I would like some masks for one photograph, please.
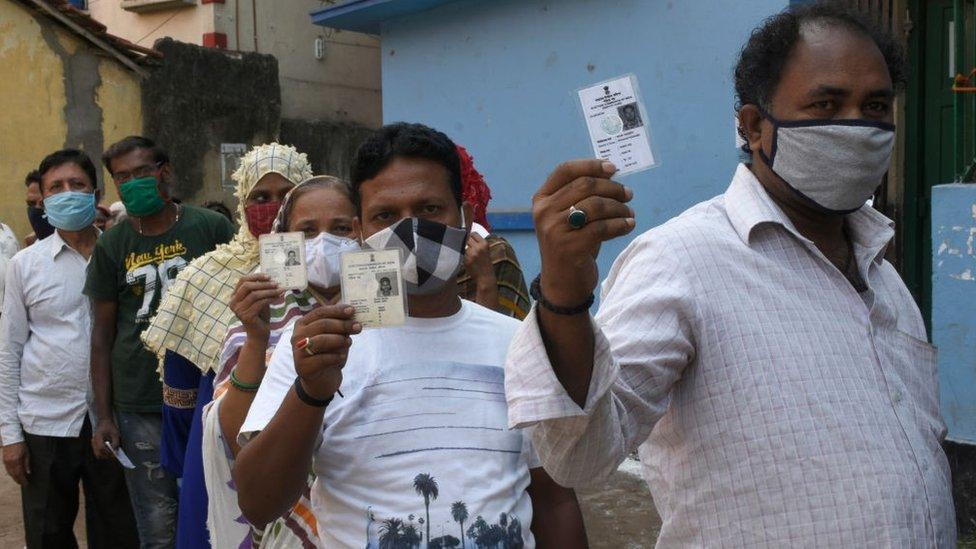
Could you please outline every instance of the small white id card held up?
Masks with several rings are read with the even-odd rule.
[[[105,446],[109,449],[124,468],[129,469],[135,469],[135,466],[131,460],[124,451],[121,446],[117,448],[113,447],[109,441],[105,441]]]
[[[300,232],[291,232],[287,233],[272,233],[259,236],[260,264],[260,272],[269,276],[281,289],[290,290],[303,290],[308,286],[305,253],[305,243],[304,234]]]
[[[613,163],[618,169],[617,176],[639,172],[657,166],[658,162],[652,150],[647,114],[640,96],[636,76],[629,74],[576,90],[595,156]]]
[[[363,327],[387,327],[405,324],[407,313],[406,298],[401,263],[401,253],[399,249],[386,249],[350,252],[343,253],[341,257],[341,302],[355,308],[355,320],[361,323]]]

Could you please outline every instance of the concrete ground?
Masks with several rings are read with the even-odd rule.
[[[606,486],[581,492],[580,498],[584,513],[591,549],[632,549],[653,547],[660,524],[645,484],[639,477],[637,463],[628,461]],[[24,543],[19,487],[0,468],[0,548],[11,549],[23,547]],[[83,522],[79,520],[76,524],[75,531],[81,547],[85,547]],[[80,509],[79,516],[84,513]]]
[[[585,519],[591,549],[635,549],[652,548],[660,528],[660,522],[645,484],[639,475],[639,466],[636,461],[628,460],[605,486],[580,492],[580,499]],[[0,548],[15,549],[25,546],[21,518],[19,488],[4,472],[0,472]],[[960,540],[959,549],[976,549],[976,536],[965,540]],[[75,528],[81,547],[85,549],[83,524],[79,520]]]
[[[605,486],[580,491],[579,496],[591,549],[626,549],[653,548],[661,525],[646,484],[640,476],[639,464],[636,460],[628,458],[621,466],[616,473]]]

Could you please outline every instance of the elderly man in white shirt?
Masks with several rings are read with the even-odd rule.
[[[87,417],[90,388],[88,377],[91,321],[90,304],[82,292],[86,277],[86,267],[99,233],[93,226],[96,200],[96,170],[89,157],[79,150],[67,149],[50,154],[41,164],[41,187],[46,215],[56,232],[15,255],[8,265],[0,329],[0,432],[4,467],[22,489],[25,535],[27,547],[78,547],[72,530],[78,509],[78,483],[83,483],[86,502],[86,526],[88,547],[121,548],[138,546],[138,538],[121,467],[117,462],[96,460],[91,447],[91,423]]]
[[[600,310],[594,321],[586,314],[597,279],[596,258],[602,241],[630,232],[636,224],[627,203],[634,193],[609,179],[616,168],[599,161],[574,161],[557,168],[535,197],[534,212],[542,256],[541,283],[532,284],[537,305],[513,340],[506,366],[506,389],[511,426],[535,426],[532,440],[546,469],[558,483],[573,487],[605,479],[631,451],[639,448],[643,471],[663,521],[658,546],[815,547],[954,547],[956,534],[948,465],[940,445],[946,430],[939,414],[934,349],[927,343],[923,321],[909,291],[883,255],[893,235],[892,222],[864,204],[883,179],[893,146],[892,104],[895,88],[904,82],[904,59],[894,40],[839,8],[816,4],[786,11],[763,23],[745,47],[735,73],[740,125],[752,163],[739,166],[727,192],[638,237],[617,259],[604,285]]]

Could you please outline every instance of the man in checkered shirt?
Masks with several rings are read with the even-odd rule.
[[[635,447],[661,517],[660,546],[813,547],[954,547],[956,534],[948,464],[940,445],[946,430],[939,413],[935,355],[912,297],[884,254],[893,234],[892,222],[865,204],[882,180],[894,144],[893,97],[905,78],[904,56],[895,41],[855,15],[833,6],[816,4],[790,9],[765,21],[748,40],[735,72],[740,132],[752,161],[737,168],[728,191],[639,236],[618,258],[603,285],[600,311],[593,320],[586,314],[598,277],[596,259],[601,242],[633,231],[635,212],[626,205],[634,192],[609,180],[617,168],[598,160],[570,161],[555,170],[534,198],[534,214],[542,258],[542,275],[532,288],[537,304],[513,339],[506,366],[506,391],[511,427],[534,427],[533,442],[546,470],[560,484],[573,487],[605,480]]]

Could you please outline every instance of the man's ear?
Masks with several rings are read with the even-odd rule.
[[[464,227],[469,233],[474,221],[474,206],[470,202],[464,201],[461,205],[461,210],[463,214]]]
[[[157,179],[157,188],[160,194],[165,200],[172,200],[172,169],[170,164],[166,163],[161,166],[159,170],[159,176]]]
[[[762,150],[762,130],[761,126],[764,118],[757,106],[752,104],[742,105],[738,113],[739,129],[740,134],[748,144],[751,151],[756,152]]]

